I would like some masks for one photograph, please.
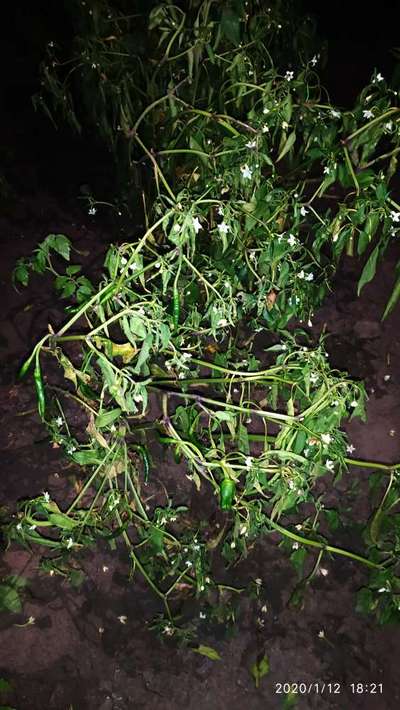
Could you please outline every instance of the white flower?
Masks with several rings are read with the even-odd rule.
[[[294,72],[289,70],[287,70],[285,74],[285,80],[289,81],[293,80],[294,74]]]
[[[350,405],[352,408],[356,408],[358,405],[357,401],[355,400],[353,400],[350,404]]]
[[[285,130],[288,128],[289,124],[285,121],[283,121],[281,125],[282,129]]]
[[[116,430],[116,428],[115,424],[113,424],[110,426],[110,430],[113,434]]]
[[[35,624],[35,620],[36,620],[34,616],[29,616],[28,621],[27,619],[26,625],[33,625]]]
[[[268,609],[267,604],[264,604],[262,608],[261,607],[261,612],[264,614],[268,612]]]
[[[230,545],[231,549],[234,549],[236,546],[235,542],[233,540]]]
[[[106,565],[103,565],[102,568],[103,573],[106,573],[109,569],[110,568]]]
[[[201,619],[206,619],[206,613],[205,613],[201,611],[200,610],[199,617]]]
[[[245,179],[251,179],[252,175],[252,171],[246,163],[245,165],[240,168],[240,169],[242,173],[242,177]]]
[[[294,542],[292,545],[292,549],[297,550],[299,548],[299,544],[298,542]]]
[[[164,628],[162,633],[168,636],[172,636],[174,633],[174,629],[170,625],[166,625]]]
[[[305,275],[305,280],[310,282],[314,280],[314,276],[313,273],[310,272],[309,274]]]
[[[314,66],[317,64],[318,60],[317,56],[315,54],[312,59],[310,61],[311,65]]]
[[[230,231],[230,227],[223,221],[218,225],[218,229],[221,234],[226,234]]]
[[[21,522],[19,522],[16,527],[16,528],[19,532],[22,528],[22,526]]]
[[[385,380],[383,381],[389,381],[391,379],[391,375],[389,374],[385,375],[384,375],[383,379]]]
[[[310,329],[313,325],[312,321],[311,320],[310,318],[307,323],[308,327],[310,327]]]
[[[73,548],[72,547],[74,544],[74,542],[72,538],[70,538],[72,537],[68,538],[67,543],[67,549]]]
[[[72,445],[67,448],[67,454],[71,455],[76,451],[76,447]]]
[[[247,148],[252,149],[254,149],[255,148],[257,144],[256,145],[256,140],[252,140],[254,141],[249,141],[249,142],[245,144]]]
[[[313,385],[317,383],[319,379],[319,377],[318,373],[315,373],[313,371],[310,375],[310,381]]]
[[[55,421],[56,425],[59,427],[61,427],[63,424],[63,420],[61,416],[58,416]]]
[[[98,627],[98,632],[101,636],[104,632],[104,627]]]
[[[400,222],[400,212],[392,211],[391,210],[390,214],[392,221],[397,223]]]
[[[97,211],[98,210],[94,207],[90,207],[92,208],[89,208],[88,213],[90,215],[95,215]]]
[[[44,499],[47,504],[50,500],[50,496],[48,492],[46,490],[43,494]]]
[[[389,591],[389,590],[384,587],[380,588],[376,591],[379,593],[383,593]]]
[[[117,617],[120,623],[124,625],[126,624],[127,620],[128,617],[125,615],[121,615]]]
[[[192,221],[192,224],[196,234],[202,229],[202,227],[200,221],[198,217],[194,217]]]
[[[323,170],[323,173],[328,175],[330,174],[330,170],[329,166],[325,166]]]
[[[346,452],[350,454],[352,454],[355,450],[355,449],[354,445],[350,444],[346,446]]]
[[[222,318],[218,320],[217,325],[219,327],[226,327],[228,325],[228,321],[224,318]]]
[[[328,575],[328,570],[326,568],[322,568],[322,566],[319,570],[320,574],[325,577],[326,576]]]
[[[243,524],[245,525],[242,525],[239,531],[239,534],[242,535],[246,535],[247,533],[247,525]]]
[[[334,461],[328,459],[325,463],[327,470],[331,472],[334,470]]]
[[[132,271],[134,271],[138,269],[138,265],[134,262],[133,263],[132,262],[128,268]],[[157,267],[157,263],[155,266]]]
[[[133,394],[133,398],[136,403],[139,403],[143,401],[143,396],[139,394],[135,394],[134,396]]]
[[[91,65],[92,68],[95,69],[97,68],[97,64],[93,62]]]
[[[325,635],[324,630],[320,630],[318,633],[318,637],[321,638],[325,638]]]
[[[187,560],[186,559],[185,564],[187,567],[191,567],[193,563],[191,562],[193,561]]]
[[[379,82],[384,81],[384,78],[381,73],[378,73],[375,78],[374,81],[375,82]]]
[[[128,261],[125,257],[121,257],[121,260],[120,261],[122,266],[125,266],[128,262]]]
[[[300,212],[301,216],[304,216],[308,214],[308,210],[302,205],[300,209]]]
[[[256,585],[258,586],[262,586],[262,580],[261,578],[257,578],[254,580]]]
[[[177,223],[173,225],[173,231],[178,233],[181,229],[181,225]]]
[[[221,216],[223,216],[224,211],[222,206],[219,206],[217,210],[217,213]]]
[[[384,129],[387,131],[391,131],[393,127],[393,122],[391,121],[389,121],[384,124]]]
[[[269,128],[267,124],[264,124],[262,127],[262,133],[266,133],[269,132]]]
[[[373,111],[368,109],[367,109],[363,111],[363,117],[366,119],[372,119],[374,116]]]
[[[263,110],[263,114],[265,115],[269,113],[270,111],[266,106]]]
[[[330,444],[332,440],[332,438],[330,434],[328,433],[321,435],[321,439],[324,444]]]
[[[290,234],[288,240],[287,240],[289,245],[292,247],[294,247],[296,245],[297,241],[296,237],[292,234]]]
[[[247,469],[251,469],[253,464],[253,458],[251,456],[247,456],[245,460],[245,465]]]
[[[33,531],[35,530],[37,526],[34,524],[33,524],[29,526],[29,530]]]
[[[330,112],[331,116],[334,118],[339,118],[341,117],[341,113],[339,111],[332,109]]]

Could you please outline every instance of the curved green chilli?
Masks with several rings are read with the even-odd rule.
[[[236,484],[231,478],[225,477],[220,484],[220,506],[222,510],[227,511],[232,509],[232,505],[235,494],[236,488]]]
[[[45,393],[41,370],[39,356],[39,351],[37,351],[36,356],[35,366],[34,373],[34,378],[37,401],[38,412],[41,419],[44,420],[46,406],[45,397]]]
[[[33,353],[25,360],[20,369],[18,373],[17,377],[19,380],[25,377],[25,376],[28,372],[32,364],[34,358],[35,352],[34,350]]]
[[[143,467],[144,481],[146,485],[148,483],[150,468],[150,460],[148,452],[146,447],[140,444],[133,445],[133,449],[139,453],[141,457]]]

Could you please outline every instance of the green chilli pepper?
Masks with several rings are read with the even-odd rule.
[[[231,478],[226,477],[221,481],[220,486],[220,506],[223,511],[231,510],[234,497],[235,496],[236,486],[235,482]]]
[[[146,447],[140,444],[133,445],[134,450],[138,452],[141,455],[143,467],[144,481],[146,485],[148,483],[150,467],[150,461],[148,453]]]
[[[180,298],[178,289],[176,285],[174,286],[173,295],[173,322],[174,330],[178,330],[177,329],[179,325],[180,313]]]
[[[22,379],[28,372],[30,368],[33,361],[34,353],[32,353],[29,357],[22,365],[18,373],[18,379]]]
[[[37,398],[38,413],[42,420],[44,420],[45,410],[45,393],[43,381],[41,372],[40,363],[38,356],[37,355],[35,364],[34,375],[34,379]]]

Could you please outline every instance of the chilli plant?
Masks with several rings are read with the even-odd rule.
[[[31,272],[51,272],[61,297],[67,301],[65,323],[43,335],[20,371],[24,376],[32,367],[40,415],[54,443],[63,448],[67,457],[84,469],[84,483],[64,510],[46,493],[23,503],[8,529],[10,539],[49,546],[45,566],[62,571],[65,556],[102,538],[112,543],[120,536],[128,548],[133,573],[138,570],[164,605],[155,626],[167,635],[181,635],[182,600],[193,595],[202,607],[199,619],[214,614],[216,594],[236,593],[233,586],[214,577],[213,554],[218,549],[229,567],[247,555],[261,535],[278,532],[300,574],[307,552],[314,554],[313,566],[296,590],[292,603],[320,569],[325,557],[336,553],[370,567],[371,581],[360,593],[359,608],[375,610],[382,621],[398,617],[400,586],[397,567],[396,505],[399,498],[398,467],[355,460],[340,424],[350,416],[364,416],[365,388],[329,366],[323,342],[311,345],[305,331],[285,328],[292,318],[308,322],[326,293],[341,253],[371,250],[359,282],[359,289],[373,277],[378,258],[400,227],[400,209],[388,189],[400,143],[397,96],[377,72],[352,111],[343,112],[332,106],[317,76],[318,54],[309,54],[314,35],[291,34],[289,22],[279,22],[287,3],[272,3],[269,13],[255,3],[188,2],[188,13],[168,2],[151,9],[144,44],[146,55],[129,71],[134,31],[128,21],[107,4],[87,3],[79,56],[45,67],[47,87],[77,126],[73,95],[98,81],[97,132],[121,160],[127,184],[143,165],[149,171],[142,190],[145,227],[138,237],[107,249],[101,281],[93,284],[70,259],[73,248],[66,235],[50,234],[30,257],[19,260],[13,277],[26,286]],[[321,476],[331,476],[333,483],[352,464],[374,467],[378,472],[371,480],[379,503],[365,531],[366,555],[339,547],[327,540],[327,528],[337,526],[338,514],[325,505]],[[163,464],[156,475],[150,454],[158,440],[176,458],[175,490],[168,490]],[[192,488],[209,492],[209,518],[215,513],[218,524],[205,524],[188,505]],[[64,382],[51,370],[41,375],[51,357],[59,364]],[[101,201],[90,195],[89,210],[93,215]],[[387,315],[397,300],[397,286],[386,308]],[[97,58],[84,54],[89,43]],[[112,89],[114,102],[105,101]],[[88,60],[95,74],[88,75]]]

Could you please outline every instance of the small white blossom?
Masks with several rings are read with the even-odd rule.
[[[192,221],[192,224],[196,234],[202,229],[202,227],[200,221],[198,217],[194,217]]]
[[[139,394],[135,394],[134,396],[133,394],[133,398],[136,403],[139,403],[143,401],[143,396]]]
[[[124,625],[126,624],[127,620],[128,617],[125,615],[121,615],[117,617],[120,623]]]
[[[376,591],[379,593],[384,593],[390,590],[386,589],[388,588],[383,587],[381,588],[380,588]]]
[[[247,525],[243,524],[245,525],[242,525],[239,531],[239,534],[242,536],[247,534]]]
[[[236,544],[233,540],[230,545],[231,549],[234,549],[236,546]]]
[[[331,116],[334,118],[339,118],[341,117],[341,113],[339,111],[332,109],[330,112]]]
[[[76,447],[72,445],[67,448],[67,454],[71,455],[76,451]]]
[[[302,205],[300,209],[300,212],[301,216],[304,216],[308,214],[308,210]]]
[[[67,549],[71,549],[73,547],[74,543],[73,539],[71,537],[69,538],[68,538],[66,546],[67,546]]]
[[[331,443],[332,439],[331,435],[328,433],[321,435],[321,439],[324,444],[328,444],[327,445]]]
[[[330,174],[330,170],[329,166],[325,166],[323,170],[323,173],[328,175]]]
[[[393,121],[389,121],[384,124],[384,129],[387,131],[391,131],[393,128]]]
[[[292,545],[292,549],[297,550],[299,548],[299,544],[298,542],[294,542]]]
[[[121,257],[121,260],[120,261],[122,266],[125,266],[128,262],[128,261],[125,257]]]
[[[95,215],[97,211],[98,210],[94,207],[90,207],[92,208],[89,208],[88,213],[90,215]]]
[[[217,325],[219,327],[226,327],[228,325],[228,321],[224,318],[222,318],[218,320]]]
[[[352,454],[355,450],[355,448],[353,444],[350,444],[346,446],[346,451],[347,453]]]
[[[325,463],[327,470],[331,472],[334,470],[334,461],[328,459]]]
[[[262,133],[267,133],[269,132],[269,128],[267,124],[264,124],[262,127]]]
[[[294,76],[294,72],[289,70],[287,70],[284,77],[286,81],[290,81],[293,80]]]
[[[61,416],[58,416],[55,421],[56,425],[59,427],[61,427],[63,424],[63,420]]]
[[[310,61],[311,65],[314,66],[316,65],[318,61],[318,58],[315,54]]]
[[[98,632],[101,636],[104,632],[104,627],[98,627]]]
[[[247,469],[251,469],[253,464],[253,458],[251,456],[247,456],[245,460],[245,465]]]
[[[292,234],[290,234],[288,240],[287,240],[289,245],[292,247],[293,247],[297,244],[297,240],[295,236]]]
[[[247,148],[252,149],[256,148],[257,142],[256,144],[256,140],[252,140],[254,141],[249,141],[249,142],[245,144]]]
[[[358,405],[357,401],[355,400],[353,400],[350,404],[350,405],[352,408],[356,408]]]
[[[223,221],[218,225],[218,229],[221,234],[226,234],[230,231],[230,227]]]
[[[271,111],[266,107],[264,107],[263,112],[264,115],[268,114]]]
[[[246,179],[251,179],[252,175],[252,171],[246,163],[245,165],[240,168],[242,175],[243,178]]]
[[[199,617],[199,618],[204,620],[205,618],[206,620],[206,613],[201,611],[200,610]]]
[[[326,568],[322,568],[322,566],[319,570],[320,574],[325,577],[326,576],[328,575],[328,570]]]
[[[325,638],[325,635],[324,630],[320,630],[318,633],[318,637],[321,638]]]
[[[381,73],[378,73],[375,78],[374,81],[375,82],[380,82],[384,81],[384,78]]]
[[[281,125],[282,129],[282,130],[286,130],[288,128],[289,124],[285,121],[283,121]]]
[[[314,276],[312,272],[311,272],[305,276],[305,280],[310,282],[314,280]]]
[[[43,494],[44,499],[47,504],[50,500],[50,496],[48,492],[46,490]]]
[[[187,567],[191,567],[193,563],[191,562],[193,561],[187,560],[186,559],[185,564]]]
[[[257,578],[254,580],[256,585],[258,586],[262,586],[262,580],[261,578]]]
[[[373,111],[369,109],[367,109],[363,111],[363,117],[366,119],[372,119],[374,116]]]
[[[400,212],[392,211],[391,210],[390,214],[392,221],[397,223],[400,222]]]
[[[22,525],[23,524],[19,523],[16,525],[16,528],[19,532],[22,528]]]
[[[107,565],[103,565],[102,568],[103,573],[104,573],[108,572],[109,568]]]
[[[384,375],[383,379],[385,380],[383,381],[389,381],[391,379],[391,375],[389,374],[385,375]]]
[[[264,614],[268,612],[268,609],[267,604],[264,604],[261,609],[261,612]]]
[[[173,225],[173,231],[178,233],[181,229],[181,225],[177,223]]]

